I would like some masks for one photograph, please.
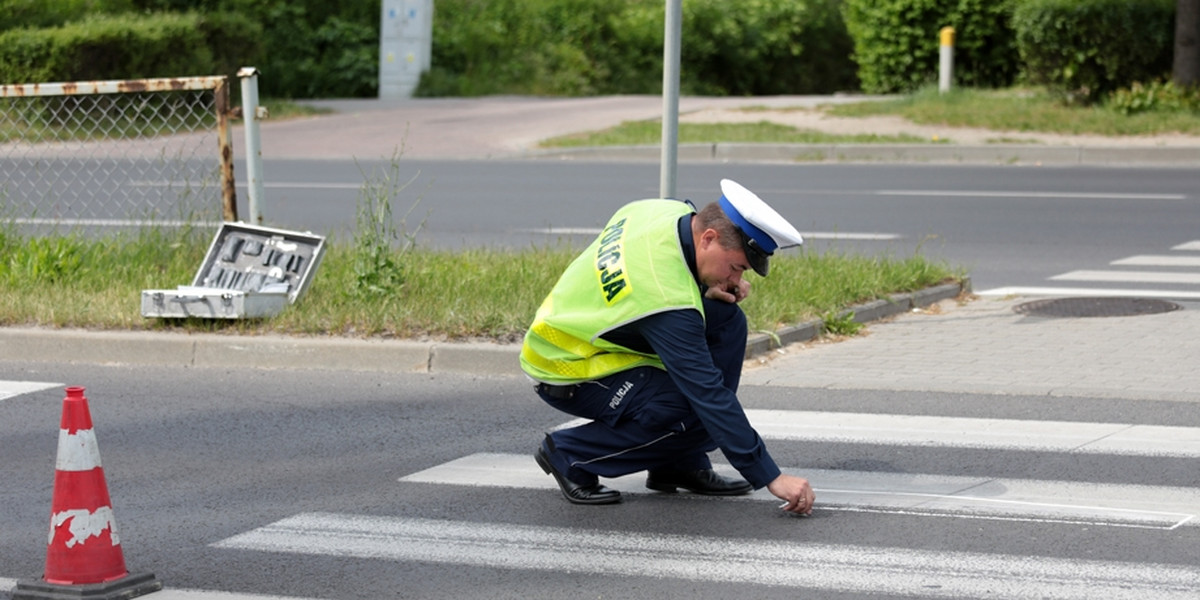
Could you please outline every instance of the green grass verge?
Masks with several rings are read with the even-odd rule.
[[[1002,131],[1040,132],[1075,135],[1086,134],[1109,136],[1142,136],[1176,133],[1200,136],[1200,111],[1183,108],[1162,108],[1129,114],[1125,114],[1111,106],[1102,105],[1082,106],[1066,104],[1044,91],[1033,89],[980,90],[962,88],[940,95],[936,89],[925,89],[917,93],[890,100],[874,101],[824,106],[829,114],[842,117],[860,117],[878,115],[898,115],[916,123],[981,128]]]
[[[881,115],[896,115],[920,124],[981,128],[1001,131],[1036,132],[1075,135],[1087,134],[1109,136],[1147,136],[1175,133],[1200,136],[1200,113],[1195,102],[1154,102],[1136,95],[1149,96],[1149,92],[1134,91],[1134,100],[1141,99],[1142,110],[1129,112],[1130,92],[1115,97],[1107,103],[1089,106],[1068,105],[1045,91],[1034,89],[983,90],[959,88],[942,95],[933,87],[891,99],[825,105],[817,109],[833,116],[854,118]],[[947,143],[916,135],[841,135],[801,129],[764,120],[754,123],[722,124],[679,123],[679,143],[775,143],[832,144]],[[546,148],[629,145],[656,145],[661,143],[661,120],[629,121],[609,129],[552,138],[540,143]],[[757,106],[742,109],[747,112],[815,110],[807,107],[779,108]],[[1033,143],[1019,138],[997,137],[991,143]]]
[[[145,289],[172,289],[179,284],[190,284],[211,240],[212,230],[145,230],[140,233],[97,238],[68,235],[24,239],[11,231],[0,230],[0,325],[31,325],[111,329],[179,330],[258,334],[267,333],[395,338],[490,339],[509,342],[519,340],[541,301],[578,249],[558,247],[508,251],[477,249],[459,251],[407,250],[399,261],[401,285],[382,294],[360,291],[354,244],[332,242],[306,296],[273,319],[239,321],[146,319],[140,316],[140,292]],[[858,302],[958,279],[962,273],[920,257],[882,258],[788,250],[773,259],[770,278],[753,278],[753,293],[743,305],[754,331],[766,331],[829,314]]]
[[[706,143],[786,143],[809,144],[847,144],[930,143],[929,139],[911,135],[892,136],[869,134],[844,135],[830,134],[773,123],[764,120],[754,123],[717,123],[713,124],[681,123],[678,129],[679,144]],[[660,120],[627,121],[618,126],[609,129],[551,138],[540,142],[541,147],[548,148],[637,145],[658,145],[662,138],[662,125]]]

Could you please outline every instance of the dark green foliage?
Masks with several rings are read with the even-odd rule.
[[[136,0],[0,0],[0,31],[18,28],[35,28],[59,26],[73,20],[79,20],[82,16],[92,14],[114,14],[134,10]]]
[[[218,2],[225,10],[233,10],[262,25],[264,55],[254,64],[262,74],[259,83],[262,96],[281,98],[358,97],[374,95],[377,89],[380,3],[362,1],[342,4],[315,0],[299,1],[269,0],[223,0]]]
[[[846,0],[844,10],[845,23],[854,41],[854,56],[859,66],[859,75],[864,91],[875,93],[908,92],[937,80],[939,60],[939,31],[946,26],[955,28],[955,84],[977,87],[998,87],[1010,85],[1018,73],[1017,53],[1013,34],[1008,24],[1014,0]]]
[[[1031,82],[1046,86],[1069,101],[1094,102],[1110,92],[1138,81],[1147,82],[1169,75],[1173,51],[1173,24],[1175,0],[1025,0],[1015,11],[1013,21],[1020,53]]]
[[[650,81],[621,60],[646,54],[654,42],[653,28],[623,18],[623,6],[638,4],[628,1],[598,2],[591,0],[443,0],[435,6],[431,73],[422,81],[418,95],[478,95],[504,93],[584,95],[598,93],[598,86],[611,79],[623,80],[637,86]],[[635,25],[621,32],[623,44],[618,47],[613,44],[616,28]],[[661,15],[658,16],[658,64],[661,64]],[[655,64],[642,62],[647,71]]]
[[[665,4],[659,0],[440,0],[435,8],[432,71],[422,80],[419,95],[475,95],[505,93],[564,95],[628,93],[657,93],[661,91]],[[681,84],[683,93],[738,94],[822,93],[855,88],[854,66],[849,58],[850,40],[839,16],[840,0],[758,0],[733,4],[723,0],[691,0],[684,3]]]
[[[1104,106],[1125,115],[1156,111],[1163,112],[1191,112],[1200,115],[1200,86],[1183,87],[1169,81],[1153,81],[1147,84],[1135,82],[1128,88],[1121,88],[1108,95],[1104,100]]]
[[[738,10],[730,10],[729,2],[713,1],[684,3],[681,85],[686,92],[723,95],[826,93],[856,88],[855,67],[849,59],[852,43],[839,12],[840,1],[822,0],[761,0],[739,4]]]

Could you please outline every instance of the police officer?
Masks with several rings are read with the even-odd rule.
[[[537,312],[524,340],[520,359],[523,370],[536,381],[536,393],[551,406],[590,422],[547,434],[534,456],[540,468],[554,477],[567,501],[578,504],[608,504],[621,501],[620,493],[600,484],[598,476],[615,477],[646,470],[646,488],[667,493],[681,489],[704,495],[742,495],[763,487],[785,501],[784,511],[809,515],[815,496],[807,480],[781,473],[736,398],[747,337],[746,319],[737,303],[747,296],[750,285],[742,273],[751,269],[766,277],[769,258],[777,248],[801,244],[800,233],[756,195],[732,180],[721,180],[721,198],[697,212],[691,203],[665,199],[635,201],[618,210],[595,241],[567,268]],[[745,479],[728,478],[714,472],[707,453],[718,448]]]

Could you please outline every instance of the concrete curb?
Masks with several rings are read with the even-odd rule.
[[[1200,166],[1200,147],[1104,147],[1001,144],[981,146],[941,144],[785,144],[715,143],[711,144],[680,144],[677,150],[677,159],[686,162],[716,161],[721,162],[780,162],[801,163],[824,162],[870,162],[919,164],[1069,165],[1189,167]],[[533,151],[521,154],[519,158],[585,159],[592,160],[661,160],[659,145],[571,148]]]
[[[519,345],[482,342],[463,343],[294,337],[281,335],[239,336],[200,333],[100,331],[30,327],[0,327],[0,360],[18,361],[215,368],[317,369],[433,373],[463,373],[484,376],[513,375],[519,373],[518,361]],[[839,314],[843,318],[853,314],[853,320],[863,324],[960,295],[971,289],[968,277],[961,283],[947,284],[854,306]],[[815,321],[794,325],[772,335],[755,333],[748,338],[746,358],[766,353],[783,345],[814,339],[824,331],[824,323]]]
[[[909,293],[895,294],[886,299],[876,300],[851,307],[840,312],[838,318],[848,318],[857,323],[866,323],[879,320],[933,304],[942,300],[955,298],[971,291],[971,282],[969,277],[964,277],[961,283],[944,284]],[[762,355],[779,348],[790,344],[810,341],[820,336],[825,330],[824,322],[818,319],[785,328],[772,334],[752,333],[748,340],[746,358]]]

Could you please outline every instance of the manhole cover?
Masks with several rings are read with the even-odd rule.
[[[1026,302],[1015,306],[1014,311],[1019,314],[1044,317],[1101,317],[1132,316],[1163,313],[1181,309],[1180,305],[1164,300],[1137,298],[1114,297],[1094,298],[1081,297],[1041,300]]]

